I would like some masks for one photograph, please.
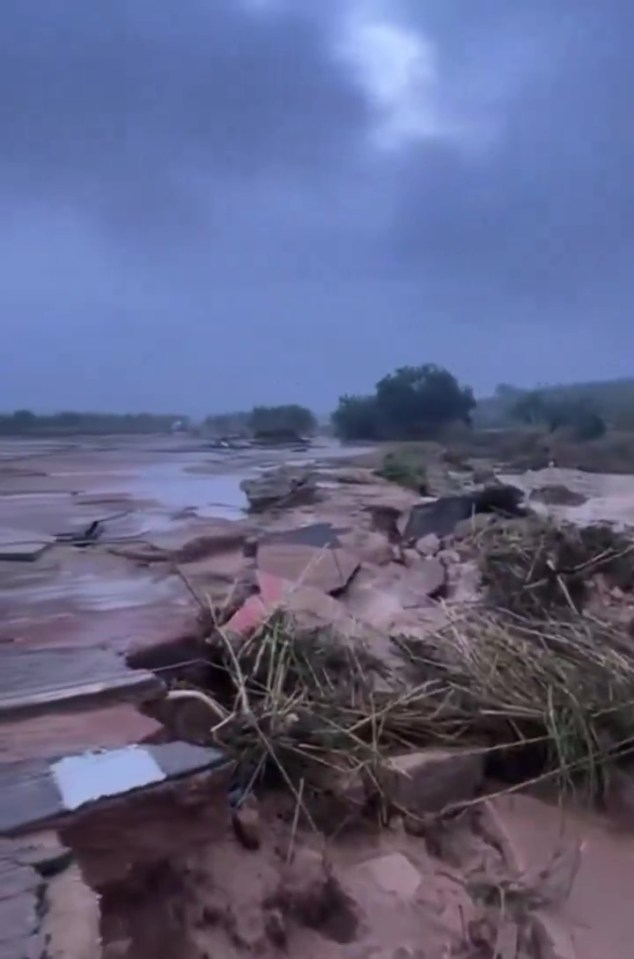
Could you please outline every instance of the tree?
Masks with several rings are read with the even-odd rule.
[[[388,438],[421,438],[435,435],[449,423],[458,422],[469,423],[471,411],[476,405],[471,389],[461,387],[455,377],[447,370],[432,364],[426,364],[418,367],[403,367],[386,376],[377,384],[376,392],[382,431]]]
[[[461,387],[455,377],[445,369],[431,364],[416,367],[403,367],[380,379],[373,396],[343,396],[333,416],[333,425],[338,436],[344,439],[415,439],[436,436],[445,426],[459,421],[469,424],[471,413],[476,404],[471,388]]]
[[[336,436],[343,440],[379,440],[379,427],[378,404],[375,396],[363,396],[345,395],[340,398],[338,406],[332,415],[332,424]]]

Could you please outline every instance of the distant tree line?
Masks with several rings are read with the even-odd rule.
[[[382,378],[376,385],[374,393],[366,395],[343,395],[331,418],[335,434],[343,440],[405,440],[428,439],[436,437],[451,424],[460,423],[469,425],[476,403],[471,387],[462,386],[448,370],[433,364],[402,367]]]
[[[207,416],[204,422],[205,428],[216,436],[245,436],[254,437],[279,434],[311,435],[316,431],[317,421],[311,410],[299,404],[288,404],[275,406],[257,406],[250,411]]]
[[[48,415],[40,415],[26,409],[21,409],[8,414],[0,414],[0,436],[52,436],[82,434],[93,435],[120,434],[148,434],[169,432],[177,421],[186,426],[188,421],[186,417],[175,415],[161,415],[144,413],[136,414],[123,414],[80,412],[67,411]]]
[[[514,420],[532,426],[544,426],[551,432],[564,431],[573,439],[581,441],[600,438],[606,431],[606,422],[587,399],[579,398],[571,398],[549,395],[538,390],[532,390],[521,394],[514,399],[509,408],[509,416]]]
[[[484,427],[504,427],[520,422],[528,425],[560,428],[563,420],[571,424],[571,420],[582,418],[589,424],[591,418],[598,417],[607,428],[624,431],[634,431],[634,379],[617,379],[617,380],[543,386],[536,389],[526,390],[502,383],[497,387],[493,396],[479,400],[475,419],[476,425]],[[595,418],[595,429],[599,428]]]

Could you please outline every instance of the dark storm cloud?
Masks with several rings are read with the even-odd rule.
[[[218,409],[300,398],[325,411],[341,391],[365,389],[395,364],[430,360],[445,363],[482,392],[501,380],[534,381],[626,374],[634,348],[633,301],[634,68],[630,53],[634,11],[627,0],[271,0],[255,8],[244,0],[0,0],[0,303],[5,333],[0,359],[0,406]],[[424,128],[408,125],[386,148],[371,137],[383,115],[376,97],[399,77],[394,32],[387,48],[365,51],[375,79],[363,78],[340,55],[348,17],[415,32],[408,38],[431,53],[431,71],[422,70],[403,116],[424,115]],[[354,40],[359,55],[368,38],[361,30]]]
[[[466,283],[471,293],[479,287],[489,307],[492,297],[509,317],[530,315],[531,300],[536,320],[541,305],[552,311],[547,318],[566,322],[566,307],[583,323],[583,297],[589,297],[594,308],[604,300],[611,316],[610,283],[618,283],[618,295],[632,301],[632,280],[623,278],[623,264],[634,255],[634,122],[632,113],[634,73],[630,49],[634,12],[626,0],[595,2],[510,4],[495,0],[485,0],[481,5],[460,3],[422,5],[427,14],[418,18],[437,40],[439,61],[453,76],[453,87],[473,81],[484,103],[497,103],[497,135],[481,155],[435,146],[410,158],[409,176],[397,222],[399,241],[392,251],[402,266],[417,263],[425,272],[431,287],[446,297],[448,287]]]
[[[23,0],[5,0],[0,6],[0,121],[2,132],[0,173],[5,188],[109,208],[115,216],[159,219],[173,211],[175,220],[213,176],[244,178],[318,174],[349,148],[365,118],[366,102],[328,55],[319,21],[298,11],[251,15],[235,0],[189,0],[181,4],[147,0],[108,0],[104,4],[77,0],[48,0],[42,5]]]

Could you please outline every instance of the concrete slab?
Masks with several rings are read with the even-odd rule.
[[[338,528],[329,523],[321,522],[291,529],[277,531],[264,536],[262,540],[262,544],[281,542],[290,544],[310,546],[319,549],[341,547],[340,535],[347,531],[343,528]]]

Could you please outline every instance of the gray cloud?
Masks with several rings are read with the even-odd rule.
[[[396,363],[432,360],[446,363],[483,391],[499,380],[565,379],[626,373],[634,341],[628,320],[634,289],[628,266],[634,250],[632,80],[628,43],[634,18],[627,0],[535,0],[530,5],[498,0],[404,0],[279,3],[250,10],[245,0],[113,0],[97,5],[78,0],[4,0],[0,7],[0,300],[7,344],[0,355],[0,406],[221,409],[255,402],[301,398],[325,410],[344,389],[363,389]],[[401,76],[394,59],[400,36],[405,56],[422,50],[407,104],[427,118],[385,149],[371,137],[382,115],[377,90],[341,57],[342,30],[355,18],[392,27],[391,51],[364,50],[365,34],[356,35],[359,55],[383,90]],[[88,371],[86,357],[99,357]]]
[[[607,277],[622,283],[623,264],[632,255],[634,244],[631,173],[634,162],[634,127],[631,117],[633,72],[627,46],[632,10],[623,0],[603,4],[532,4],[514,17],[511,5],[493,1],[483,5],[490,15],[479,22],[472,18],[473,33],[467,29],[468,18],[447,24],[439,11],[437,22],[441,56],[446,35],[456,74],[465,64],[467,75],[478,72],[473,53],[466,54],[462,65],[455,43],[457,33],[461,50],[481,52],[481,74],[499,91],[498,139],[484,157],[475,158],[436,149],[410,159],[409,176],[398,217],[399,243],[393,249],[396,257],[407,266],[416,261],[436,279],[453,285],[464,280],[498,292],[500,309],[523,316],[522,303],[530,300],[564,319],[569,307],[583,323],[583,295],[604,297]],[[508,50],[532,49],[534,63],[522,65],[527,77],[504,102]]]

